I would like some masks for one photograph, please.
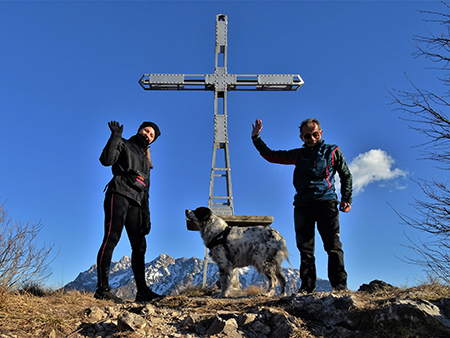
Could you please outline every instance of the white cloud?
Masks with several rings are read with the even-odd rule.
[[[379,181],[384,181],[406,176],[407,172],[397,168],[393,169],[394,159],[384,151],[380,149],[373,149],[365,153],[359,155],[354,159],[348,165],[353,176],[353,182],[354,196],[364,191],[364,188],[371,183]],[[336,182],[337,191],[340,191],[340,182]]]

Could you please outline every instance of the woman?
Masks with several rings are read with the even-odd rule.
[[[145,237],[151,230],[149,203],[149,182],[150,170],[153,168],[148,147],[161,135],[158,125],[152,122],[143,122],[139,128],[138,133],[127,140],[122,138],[123,126],[114,120],[107,124],[111,131],[111,135],[100,157],[100,162],[105,166],[112,166],[113,179],[108,183],[104,201],[105,221],[105,231],[104,238],[97,257],[98,284],[94,297],[98,299],[107,299],[119,303],[124,301],[111,293],[108,280],[111,260],[113,251],[119,241],[124,225],[132,248],[131,261],[137,289],[136,302],[149,301],[160,296],[153,292],[147,285],[145,279],[145,263],[146,241]]]

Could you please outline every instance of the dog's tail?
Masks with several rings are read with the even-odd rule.
[[[292,266],[290,261],[289,259],[289,255],[290,255],[286,248],[284,259],[286,259],[286,260],[288,263],[291,269],[294,270],[293,266]]]
[[[280,262],[281,262],[285,259],[289,264],[291,269],[293,269],[292,265],[291,264],[289,259],[290,253],[288,251],[286,243],[283,237],[283,242],[281,250],[279,252],[280,258]]]

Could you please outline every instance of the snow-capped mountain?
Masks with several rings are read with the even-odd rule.
[[[153,291],[159,294],[170,295],[183,288],[195,285],[202,285],[203,277],[204,260],[193,257],[189,259],[184,257],[175,259],[166,254],[162,254],[146,265],[145,271],[147,283]],[[124,256],[119,262],[112,262],[110,270],[110,286],[117,295],[124,298],[134,298],[136,290],[133,273],[131,267],[131,260],[128,256]],[[67,284],[64,288],[69,289],[83,290],[91,292],[95,291],[97,280],[97,276],[96,263],[87,270],[79,274],[75,280]],[[267,278],[259,273],[252,267],[238,268],[240,287],[244,290],[251,285],[267,287]],[[286,291],[288,295],[297,292],[300,286],[301,282],[298,269],[283,268],[283,272],[287,282]],[[216,264],[210,262],[207,269],[207,277],[206,282],[208,287],[214,286],[219,277],[218,269]],[[326,280],[317,279],[316,291],[331,291],[331,284]]]

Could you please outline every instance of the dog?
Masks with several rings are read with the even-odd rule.
[[[249,226],[251,227],[230,226],[218,216],[214,215],[210,209],[205,207],[200,207],[195,210],[186,210],[186,217],[188,221],[192,221],[199,228],[201,236],[206,247],[210,249],[209,254],[212,259],[218,266],[221,291],[217,298],[224,298],[230,296],[233,269],[251,265],[255,267],[258,272],[266,276],[268,280],[268,289],[266,294],[270,297],[274,297],[276,281],[280,284],[281,292],[282,297],[286,295],[286,282],[282,272],[281,264],[285,258],[291,266],[289,259],[289,255],[284,237],[278,231],[271,227],[263,226]]]

